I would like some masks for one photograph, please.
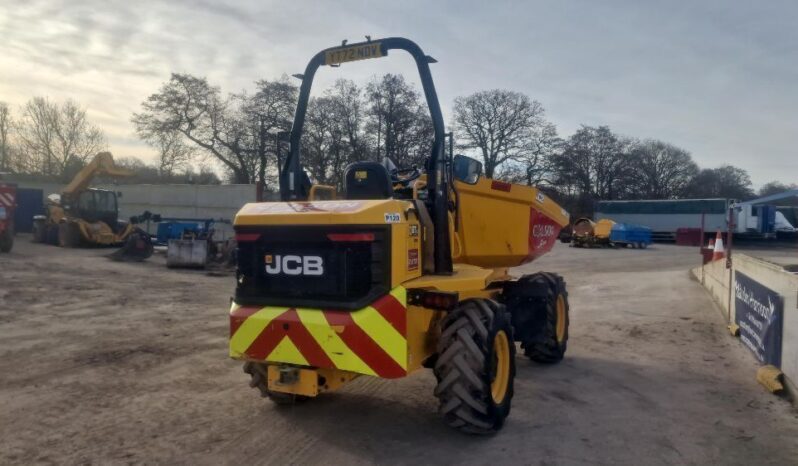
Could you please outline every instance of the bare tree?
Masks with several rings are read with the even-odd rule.
[[[235,96],[241,106],[241,117],[245,131],[244,138],[249,141],[249,145],[254,151],[254,157],[249,157],[255,164],[254,170],[258,175],[259,180],[265,182],[267,177],[267,172],[278,173],[280,162],[277,158],[277,133],[290,130],[298,92],[297,87],[288,81],[288,77],[284,75],[281,79],[272,81],[261,80],[256,83],[258,90],[251,98],[245,93]]]
[[[10,134],[13,123],[10,111],[8,104],[4,102],[0,102],[0,172],[9,171],[11,167],[10,166]]]
[[[286,128],[286,114],[295,101],[295,87],[287,82],[286,77],[279,81],[259,81],[257,94],[249,96],[245,93],[223,97],[219,88],[209,84],[206,79],[184,74],[172,74],[171,79],[142,104],[143,111],[133,115],[132,120],[138,133],[146,139],[164,133],[177,132],[218,160],[230,172],[232,181],[239,183],[250,183],[267,170],[266,155],[268,141],[275,139],[269,133],[272,128]]]
[[[554,172],[553,160],[554,156],[562,151],[563,141],[558,135],[555,125],[545,121],[531,130],[527,149],[514,159],[505,163],[498,171],[498,178],[517,183],[521,183],[532,186],[544,184],[551,185]]]
[[[690,184],[687,188],[687,195],[697,198],[726,198],[740,200],[748,200],[755,196],[749,174],[743,169],[729,165],[724,165],[720,167],[712,169],[703,169],[692,179]]]
[[[228,101],[222,98],[220,89],[208,84],[206,79],[184,74],[173,73],[169,81],[161,86],[160,90],[146,99],[142,104],[143,112],[133,114],[132,120],[138,134],[146,140],[158,140],[159,135],[177,132],[183,135],[190,141],[211,154],[232,172],[235,181],[249,183],[250,174],[243,162],[244,154],[236,148],[235,140],[231,141],[226,138],[225,126]]]
[[[85,110],[69,99],[60,106],[42,97],[34,97],[23,108],[21,120],[17,124],[19,141],[27,163],[28,171],[37,171],[46,175],[68,176],[71,167],[85,163],[87,159],[106,148],[103,131],[89,122]]]
[[[174,175],[177,171],[185,169],[194,158],[196,151],[195,147],[190,146],[185,143],[184,136],[177,131],[159,133],[153,140],[147,141],[158,150],[158,171],[161,177],[169,178]]]
[[[798,189],[798,184],[792,183],[787,184],[777,181],[772,181],[765,184],[758,190],[757,194],[759,197],[763,197],[781,193],[785,191],[791,190]]]
[[[464,148],[477,150],[482,157],[486,176],[492,179],[498,167],[509,161],[526,159],[533,162],[534,158],[529,157],[534,145],[535,133],[548,123],[544,120],[544,109],[540,103],[521,93],[507,90],[494,89],[475,93],[469,96],[456,98],[454,104],[454,124],[458,138]]]
[[[345,164],[350,160],[349,149],[345,139],[346,135],[342,121],[336,118],[336,103],[332,97],[326,95],[321,97],[313,98],[309,102],[302,142],[303,152],[303,163],[312,178],[318,183],[336,185],[340,182],[340,176]]]
[[[418,91],[400,75],[388,74],[379,79],[373,78],[366,88],[368,121],[365,127],[371,141],[372,158],[379,160],[383,157],[388,157],[401,167],[420,166],[430,153],[432,142],[432,122],[427,110],[423,107]]]
[[[633,170],[631,174],[634,181],[634,193],[635,197],[647,199],[667,199],[683,197],[689,184],[699,171],[697,164],[693,161],[689,152],[667,143],[656,140],[647,140],[640,142],[635,142],[630,153]]]
[[[309,103],[302,143],[305,166],[314,180],[320,183],[340,186],[344,169],[347,164],[367,157],[367,149],[363,132],[364,125],[362,92],[352,81],[338,80],[331,88],[327,89],[321,97],[311,99]]]
[[[332,100],[334,111],[334,117],[340,124],[349,149],[349,160],[362,160],[366,158],[368,149],[366,143],[366,139],[363,134],[365,121],[363,95],[363,91],[352,80],[340,79],[335,82],[333,86],[325,92],[325,96]]]
[[[616,135],[606,126],[593,127],[583,126],[568,139],[561,153],[556,154],[553,158],[554,184],[567,200],[567,207],[570,211],[586,214],[592,212],[594,200],[602,199],[607,200],[628,198],[632,189],[631,170],[629,153],[631,142]]]

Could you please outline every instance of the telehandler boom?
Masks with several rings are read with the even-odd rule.
[[[292,404],[338,388],[358,376],[401,378],[423,368],[431,368],[438,381],[433,393],[439,400],[441,414],[448,425],[467,433],[484,434],[498,432],[510,411],[515,370],[516,341],[530,359],[546,364],[562,360],[568,340],[568,303],[564,280],[556,274],[541,272],[514,278],[507,269],[532,261],[552,248],[562,227],[569,223],[568,213],[537,189],[484,178],[480,162],[444,150],[445,126],[429,67],[435,60],[408,38],[387,38],[326,49],[313,56],[304,73],[290,139],[290,151],[280,174],[281,202],[246,204],[237,214],[234,225],[238,244],[236,288],[230,312],[230,357],[246,362],[243,369],[251,376],[250,385],[278,404]],[[415,61],[434,127],[434,141],[424,169],[390,169],[375,161],[354,162],[345,169],[343,189],[339,199],[319,201],[319,195],[335,189],[313,184],[301,166],[301,137],[313,78],[319,66],[337,66],[350,61],[382,57],[395,50],[409,53]]]

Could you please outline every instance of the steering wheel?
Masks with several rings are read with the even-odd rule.
[[[411,182],[417,179],[421,176],[421,172],[415,167],[410,168],[396,169],[391,172],[392,183],[399,183],[406,186]]]

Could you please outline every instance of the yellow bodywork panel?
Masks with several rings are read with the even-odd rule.
[[[569,214],[556,203],[536,188],[507,183],[481,177],[474,185],[455,180],[459,210],[457,239],[452,241],[457,262],[492,268],[517,266],[529,261],[548,251],[553,245],[561,228],[569,224]]]
[[[114,233],[110,226],[101,221],[91,222],[75,217],[70,217],[65,214],[63,207],[55,204],[47,205],[48,217],[48,221],[55,225],[66,222],[74,223],[77,227],[83,241],[90,244],[101,245],[115,245],[123,242],[136,229],[132,224],[128,224],[125,229],[118,233]]]
[[[384,200],[340,200],[297,202],[278,202],[248,203],[241,208],[235,217],[234,226],[241,226],[318,225],[377,225],[389,223],[398,223],[402,221],[407,210],[412,208],[412,203],[399,200],[388,199]]]
[[[403,283],[406,288],[432,289],[449,292],[459,292],[462,299],[479,295],[492,280],[491,279],[496,272],[494,269],[489,269],[473,266],[466,264],[455,264],[453,274],[448,276],[432,275],[426,275]]]
[[[445,313],[421,307],[413,306],[409,306],[407,312],[407,330],[408,366],[407,371],[410,373],[421,368],[424,361],[430,356],[436,352],[436,347],[440,333],[440,329],[439,324]]]
[[[105,223],[100,221],[91,223],[81,219],[70,219],[78,225],[81,235],[86,242],[99,245],[111,245],[118,244],[124,241],[135,228],[129,223],[125,229],[118,234],[114,233],[112,229]]]

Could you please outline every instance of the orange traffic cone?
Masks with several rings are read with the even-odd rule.
[[[720,232],[718,229],[716,236],[714,244],[713,261],[721,259],[725,257],[725,251],[722,237]]]
[[[715,244],[715,239],[710,237],[708,245],[708,249],[710,249],[714,250]]]

